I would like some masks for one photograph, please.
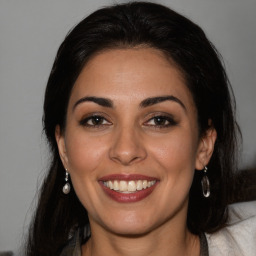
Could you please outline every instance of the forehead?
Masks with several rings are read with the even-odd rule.
[[[101,52],[90,59],[81,72],[73,88],[71,96],[71,101],[75,100],[82,96],[105,96],[109,97],[114,101],[134,100],[132,101],[141,100],[147,97],[153,97],[161,95],[173,95],[182,99],[188,104],[194,105],[191,94],[186,85],[185,80],[182,74],[172,61],[167,58],[161,51],[151,48],[130,48],[128,49],[114,49]]]

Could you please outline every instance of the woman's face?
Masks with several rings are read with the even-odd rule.
[[[198,135],[197,112],[191,95],[180,72],[160,51],[150,48],[137,48],[135,49],[118,49],[105,51],[93,57],[81,72],[73,88],[68,106],[66,128],[64,133],[60,134],[58,126],[56,130],[56,137],[64,167],[69,171],[75,191],[82,204],[87,210],[92,230],[96,227],[119,234],[140,234],[154,230],[163,224],[172,225],[185,225],[187,212],[188,196],[195,169],[202,169],[209,159],[207,145],[214,144],[214,140],[208,141],[211,136],[206,136],[203,142]]]

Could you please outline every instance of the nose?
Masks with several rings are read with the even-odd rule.
[[[110,158],[114,161],[126,166],[139,162],[145,159],[147,155],[146,150],[143,144],[143,140],[141,135],[138,133],[134,127],[127,128],[127,127],[115,132],[114,136],[109,153]]]

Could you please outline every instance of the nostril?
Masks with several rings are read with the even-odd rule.
[[[112,144],[109,151],[109,156],[113,161],[118,162],[124,165],[129,165],[136,162],[140,161],[145,158],[146,154],[146,151],[144,147],[143,143],[140,138],[138,133],[136,133],[136,130],[131,127],[129,129],[126,127],[121,130],[121,129],[115,133],[115,136],[112,141]]]
[[[114,161],[122,163],[124,165],[129,165],[135,162],[140,161],[141,158],[137,156],[133,157],[132,157],[128,155],[122,154],[124,155],[120,155],[112,157],[111,157]]]
[[[124,165],[128,165],[142,160],[144,159],[146,155],[146,151],[142,148],[134,148],[131,150],[118,150],[115,148],[114,148],[110,150],[110,158],[114,161],[119,162]]]

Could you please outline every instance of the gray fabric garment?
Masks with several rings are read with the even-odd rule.
[[[81,239],[79,229],[69,241],[66,247],[65,247],[60,255],[61,256],[81,256]]]
[[[208,247],[207,238],[206,240],[206,236],[203,232],[201,235],[200,233],[200,256],[209,256]]]

